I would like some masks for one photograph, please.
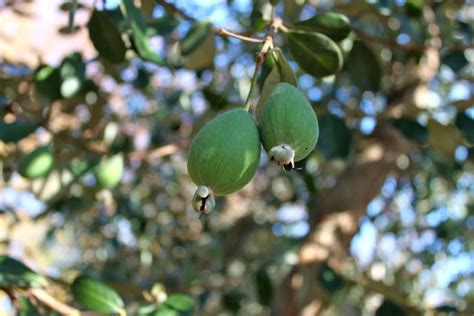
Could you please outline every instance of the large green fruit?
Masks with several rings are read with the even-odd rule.
[[[199,186],[193,201],[193,205],[196,210],[205,213],[211,211],[214,205],[213,195],[225,195],[237,191],[248,183],[253,177],[259,164],[260,154],[260,144],[257,126],[251,114],[242,109],[235,109],[221,113],[204,126],[195,136],[189,149],[187,165],[189,174],[193,181]]]
[[[319,129],[316,114],[308,101],[302,93],[295,87],[286,83],[278,83],[274,88],[266,100],[258,117],[258,120],[262,142],[265,149],[269,154],[271,159],[277,162],[280,166],[284,166],[288,168],[294,168],[294,161],[299,161],[307,157],[315,147],[319,136]]]
[[[30,179],[36,179],[44,176],[50,171],[53,166],[54,162],[54,157],[50,149],[46,146],[41,146],[22,158],[19,163],[18,173],[24,177]]]
[[[124,159],[121,154],[117,154],[110,157],[104,158],[102,160],[96,168],[95,172],[95,176],[98,184],[102,187],[108,189],[113,188],[119,184],[122,178],[124,171]]]

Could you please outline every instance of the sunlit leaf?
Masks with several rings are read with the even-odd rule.
[[[72,283],[71,289],[75,299],[86,308],[89,310],[104,313],[118,313],[122,314],[124,309],[124,303],[121,297],[117,293],[117,292],[103,283],[87,276],[80,276]]]
[[[157,64],[162,64],[162,58],[154,51],[150,45],[148,36],[147,35],[147,26],[143,16],[141,12],[134,4],[132,0],[122,0],[120,6],[122,12],[130,28],[131,28],[133,40],[138,53],[143,59],[153,62]]]
[[[60,91],[62,96],[66,98],[72,97],[79,93],[84,85],[86,80],[86,67],[81,54],[77,53],[72,53],[65,58],[62,62],[60,68],[61,80],[61,84]]]
[[[45,278],[39,275],[26,266],[21,262],[8,256],[4,255],[0,255],[0,288],[23,287],[38,287],[45,286],[47,282]]]
[[[201,23],[198,23],[192,27],[180,43],[181,50],[181,54],[183,57],[183,63],[186,68],[198,70],[212,66],[216,51],[214,36],[211,29],[211,25],[205,21]]]
[[[291,53],[295,60],[301,67],[306,72],[316,77],[322,77],[334,74],[341,69],[343,62],[342,52],[335,42],[325,35],[316,32],[298,31],[292,31],[288,33],[289,46]]]
[[[195,307],[195,303],[193,298],[187,295],[181,294],[174,294],[169,296],[163,304],[164,304],[178,311],[183,312],[188,312],[192,311]]]
[[[54,101],[59,99],[62,97],[60,92],[62,79],[61,78],[60,69],[47,65],[42,65],[37,68],[34,74],[34,83],[35,91],[40,95],[44,97],[49,101]]]

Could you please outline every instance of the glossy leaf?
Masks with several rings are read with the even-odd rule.
[[[167,305],[167,306],[172,308],[175,310],[182,312],[189,312],[195,309],[195,302],[193,298],[187,295],[181,294],[174,294],[169,296],[163,304]]]
[[[205,21],[201,23],[197,23],[186,35],[181,42],[181,54],[183,58],[182,62],[186,68],[197,70],[207,68],[212,66],[216,51],[214,36],[211,29],[211,25]]]
[[[352,141],[352,134],[346,125],[344,120],[331,114],[327,114],[319,118],[319,130],[320,134],[317,147],[327,159],[336,158],[345,158],[349,153]]]
[[[340,41],[345,38],[349,35],[351,31],[351,27],[350,20],[345,16],[341,14],[332,12],[325,12],[314,15],[316,16],[309,19],[295,23],[292,28],[296,29],[309,31],[322,33],[335,41]]]
[[[164,16],[153,20],[147,24],[147,35],[150,36],[160,35],[163,36],[168,35],[174,31],[179,24],[179,20],[174,17],[169,15]]]
[[[295,60],[305,72],[316,77],[322,77],[334,74],[341,69],[343,62],[342,52],[335,42],[328,37],[322,34],[314,32],[298,31],[292,31],[288,33],[289,47],[291,53]]]
[[[377,91],[380,87],[382,76],[382,69],[377,57],[371,49],[364,42],[356,40],[358,41],[354,41],[353,46],[346,63],[345,62],[346,69],[353,84],[360,88],[363,91],[368,90]]]
[[[11,123],[0,122],[0,140],[6,142],[11,142],[15,143],[30,135],[32,133],[39,127],[37,124],[27,121],[18,120]]]
[[[23,287],[38,287],[45,286],[47,282],[45,278],[39,275],[26,266],[21,262],[8,256],[4,255],[0,255],[0,288]]]
[[[89,36],[94,46],[97,50],[101,57],[113,63],[122,63],[125,59],[126,48],[121,36],[120,32],[115,25],[111,17],[107,11],[102,11],[94,10],[87,25],[89,30]]]
[[[473,145],[474,145],[474,118],[471,117],[466,114],[466,112],[458,112],[457,116],[456,117],[456,125],[466,139],[467,140]]]
[[[272,302],[274,294],[272,281],[271,280],[266,269],[262,268],[257,272],[255,280],[258,298],[260,304],[266,306],[270,306]]]
[[[211,31],[211,27],[210,23],[204,22],[201,23],[197,23],[190,29],[181,42],[181,55],[185,56],[190,54],[203,44],[205,39]]]
[[[117,293],[117,292],[105,284],[92,278],[85,276],[80,276],[72,283],[71,289],[75,300],[76,300],[86,308],[89,310],[104,313],[118,313],[122,314],[124,309],[124,303],[121,297]]]
[[[65,58],[62,62],[60,67],[61,81],[60,91],[62,96],[66,98],[69,98],[74,96],[80,92],[84,85],[86,80],[86,67],[81,54],[77,53],[72,53]]]
[[[147,35],[147,26],[143,16],[141,12],[134,4],[132,0],[122,0],[120,7],[123,14],[132,32],[133,41],[137,50],[138,54],[144,59],[153,62],[157,64],[162,64],[162,58],[154,51],[150,45],[148,36]]]

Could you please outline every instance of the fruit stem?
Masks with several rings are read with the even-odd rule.
[[[263,63],[268,52],[272,47],[273,49],[273,36],[272,34],[268,34],[265,38],[263,42],[262,48],[260,50],[257,54],[255,66],[255,69],[251,80],[251,84],[247,98],[245,104],[245,109],[250,112],[251,100],[254,89],[256,85],[257,80],[259,71]]]

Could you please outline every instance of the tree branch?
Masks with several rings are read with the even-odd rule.
[[[27,291],[39,301],[53,310],[63,315],[81,315],[81,312],[79,310],[59,301],[55,298],[42,289],[38,288],[32,288]]]

